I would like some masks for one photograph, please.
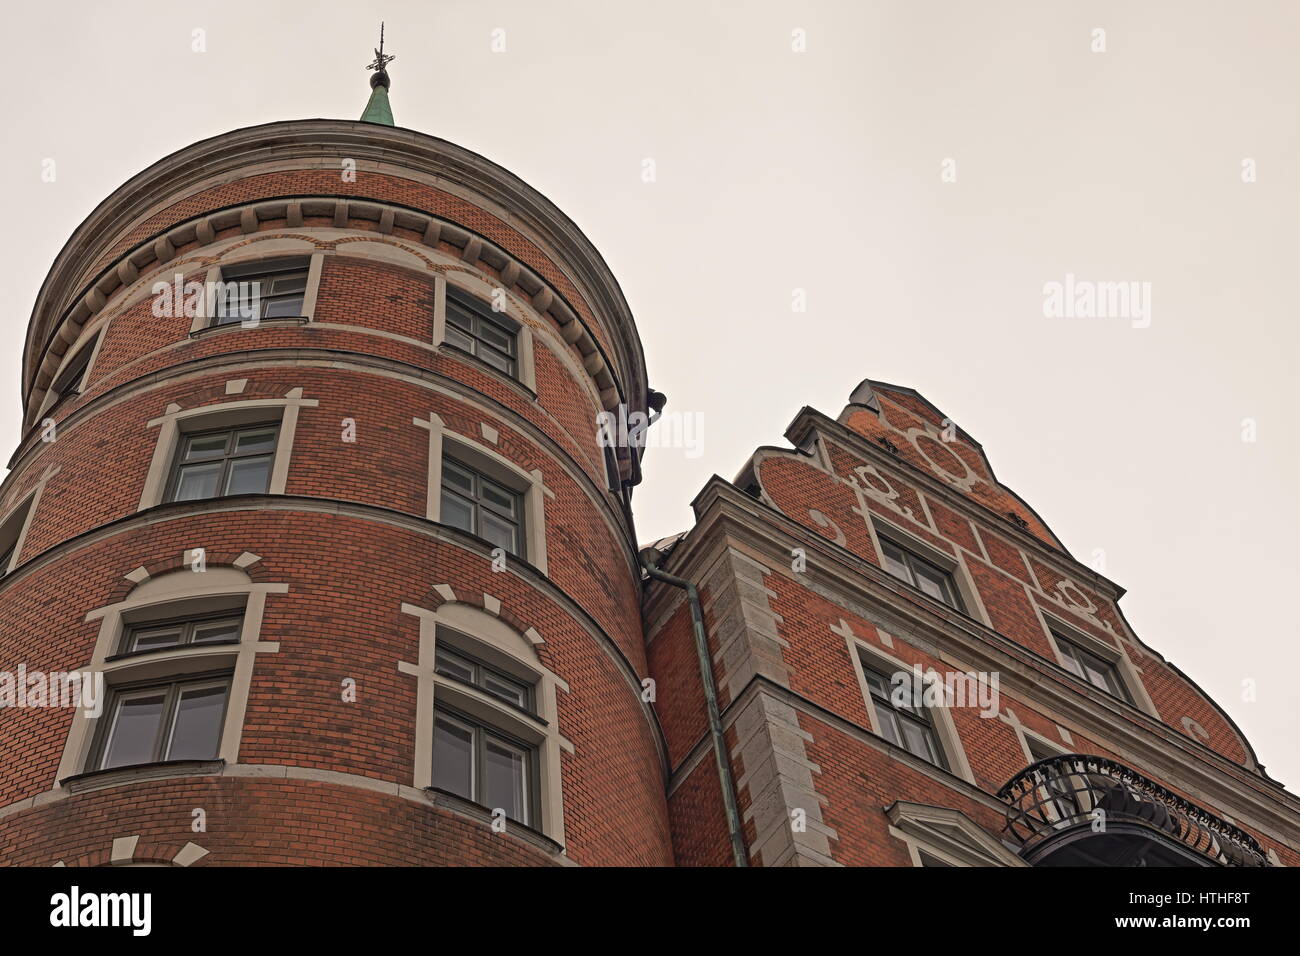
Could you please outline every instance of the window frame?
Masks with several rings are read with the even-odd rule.
[[[433,781],[437,780],[437,727],[439,720],[448,720],[472,731],[472,755],[470,763],[470,796],[466,796],[437,786],[436,782],[431,782],[431,788],[477,804],[491,811],[502,808],[491,806],[487,799],[484,768],[488,738],[493,738],[523,755],[524,769],[523,774],[525,819],[519,820],[507,814],[506,819],[537,830],[541,813],[539,748],[501,729],[489,721],[443,703],[435,703],[434,707],[431,762]]]
[[[181,615],[165,619],[148,619],[125,623],[117,652],[109,656],[106,660],[119,660],[195,647],[216,647],[240,643],[246,611],[242,608],[234,608],[226,610],[216,610],[206,613]],[[130,649],[135,637],[142,632],[166,630],[177,627],[181,633],[177,643],[164,646],[137,650]],[[217,641],[194,641],[194,632],[202,626],[225,621],[235,622],[235,637]]]
[[[925,557],[887,533],[878,533],[883,569],[895,579],[903,582],[930,598],[946,605],[963,614],[968,614],[954,570],[944,567]],[[924,590],[917,582],[917,565],[939,576],[940,588],[947,597],[937,597]],[[902,566],[908,573],[908,578],[897,574],[888,566],[891,561]],[[887,552],[892,548],[903,557],[901,562]]]
[[[901,708],[894,704],[890,696],[892,679],[872,662],[864,659],[859,656],[865,682],[870,692],[869,703],[874,711],[875,726],[877,734],[912,755],[950,773],[954,772],[944,746],[935,717],[930,712],[930,708],[923,706],[918,709],[907,707]],[[920,727],[926,734],[930,747],[937,759],[933,759],[915,752],[908,744],[902,729],[904,722]],[[871,677],[879,679],[886,689],[882,697]],[[883,732],[886,723],[892,724],[893,737]],[[881,708],[882,700],[886,710],[882,715]]]
[[[221,670],[128,682],[108,686],[103,718],[97,722],[85,770],[91,772],[118,770],[128,767],[167,762],[174,758],[164,756],[174,741],[176,715],[179,711],[179,704],[184,690],[220,686],[224,688],[223,703],[213,755],[207,758],[178,758],[184,760],[213,760],[220,759],[227,715],[231,706],[234,678],[233,669]],[[125,764],[109,767],[103,765],[116,724],[119,704],[123,699],[165,688],[163,709],[159,719],[150,760],[140,764]]]
[[[226,318],[219,315],[221,301],[213,301],[204,328],[215,328],[239,325],[247,321],[254,324],[269,320],[308,318],[306,308],[312,285],[312,257],[307,255],[253,260],[220,267],[219,278],[220,283],[237,282],[257,282],[259,286],[257,315],[250,320],[240,316]],[[302,278],[303,289],[288,293],[262,295],[261,287],[268,284],[273,289],[278,280]],[[265,314],[271,303],[295,298],[299,299],[299,310],[296,314],[269,316]]]
[[[530,682],[482,660],[470,652],[462,649],[466,643],[473,643],[473,638],[450,627],[444,626],[439,629],[440,634],[439,645],[435,650],[434,670],[437,675],[488,694],[498,701],[535,718],[539,717],[536,706],[536,682]],[[488,688],[483,681],[486,674],[515,686],[522,691],[523,704],[519,704]],[[456,658],[468,665],[472,672],[471,679],[467,680],[456,675],[447,673],[441,669],[441,662],[448,656]]]
[[[233,462],[243,459],[267,458],[266,489],[260,492],[239,492],[238,494],[270,494],[283,424],[282,420],[212,428],[179,433],[169,470],[161,503],[204,501],[233,496],[220,490],[228,485]],[[219,492],[211,496],[181,499],[175,497],[179,489],[183,467],[190,465],[210,464],[218,461],[222,462],[217,485]],[[185,460],[190,443],[198,439],[222,435],[227,435],[226,450],[220,458],[201,459],[191,462]],[[271,450],[242,455],[236,455],[238,437],[241,433],[267,431],[272,434]]]
[[[523,359],[522,334],[520,325],[504,311],[498,312],[464,289],[448,284],[444,294],[445,302],[444,311],[445,321],[441,343],[465,355],[469,355],[485,366],[517,382],[522,382],[521,368]],[[505,337],[508,347],[504,349],[485,339],[478,331],[484,323]],[[510,368],[502,368],[479,353],[482,346],[492,353],[504,356]],[[452,314],[467,316],[471,328],[467,329],[452,320]],[[468,348],[451,340],[454,332],[468,339]]]
[[[1048,627],[1058,654],[1061,666],[1073,676],[1090,686],[1130,705],[1136,706],[1134,696],[1125,680],[1118,660],[1103,656],[1055,627]],[[1114,688],[1097,684],[1087,673],[1086,660],[1090,660],[1102,665],[1099,670],[1113,681]]]
[[[528,560],[526,492],[513,489],[495,477],[467,463],[452,452],[444,450],[440,469],[439,508],[439,522],[461,530],[497,547],[501,547],[512,556]],[[515,547],[508,548],[482,534],[482,513],[484,509],[495,519],[511,525],[515,532]],[[465,529],[448,521],[447,509],[442,505],[448,493],[470,505],[473,529]],[[500,506],[485,499],[482,489],[485,483],[498,490],[513,501],[515,514],[512,518]],[[467,472],[472,482],[472,498],[468,498],[462,491],[448,487],[448,470]]]

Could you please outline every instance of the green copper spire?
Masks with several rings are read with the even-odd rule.
[[[383,54],[384,36],[384,28],[381,22],[381,37],[380,46],[375,51],[375,60],[365,68],[375,72],[370,79],[372,91],[367,105],[360,118],[361,121],[390,126],[395,126],[388,95],[391,81],[386,71],[386,66],[396,56]]]

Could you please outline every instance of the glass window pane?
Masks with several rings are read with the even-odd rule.
[[[482,688],[488,692],[521,708],[528,708],[528,694],[526,686],[519,683],[485,670],[482,677]]]
[[[433,786],[468,799],[473,799],[473,730],[442,716],[437,716],[434,729]]]
[[[448,650],[438,649],[436,653],[436,662],[435,669],[437,673],[455,678],[468,683],[474,683],[474,665],[470,662]]]
[[[512,351],[513,337],[489,321],[481,321],[479,327],[479,336],[483,341],[504,353],[510,354]]]
[[[515,526],[487,511],[480,512],[481,525],[479,535],[494,545],[498,546],[510,553],[517,553],[516,538],[517,533]]]
[[[471,474],[448,460],[443,460],[442,479],[444,485],[452,487],[467,496],[473,497],[474,480]]]
[[[910,721],[901,721],[906,750],[930,762],[935,762],[935,754],[928,729]]]
[[[483,347],[478,350],[478,356],[485,362],[495,368],[503,372],[510,373],[513,371],[513,361],[495,350],[487,347]]]
[[[221,732],[225,709],[227,687],[222,685],[186,689],[182,690],[173,723],[171,737],[165,759],[212,759],[218,755]]]
[[[238,640],[242,623],[240,619],[208,622],[195,626],[193,639],[193,643],[205,643]]]
[[[305,292],[307,279],[306,274],[293,274],[274,277],[271,282],[270,294],[279,295],[294,292]]]
[[[165,702],[165,693],[157,692],[127,697],[119,697],[115,707],[101,768],[107,768],[152,762]]]
[[[241,459],[231,462],[227,483],[226,494],[262,494],[268,490],[271,467],[271,456]]]
[[[139,651],[152,650],[179,645],[183,628],[177,626],[165,628],[139,631],[133,633],[128,649],[130,651]]]
[[[216,434],[192,437],[187,439],[185,461],[209,460],[224,455],[229,437],[229,433]]]
[[[482,494],[483,500],[495,506],[499,510],[509,515],[515,514],[516,496],[500,487],[485,480],[482,483]]]
[[[222,466],[220,462],[208,464],[196,465],[187,465],[180,468],[176,491],[173,500],[178,501],[187,501],[214,497],[217,493]]]
[[[467,352],[474,352],[474,340],[467,334],[449,325],[446,330],[445,341],[450,344]]]
[[[898,719],[894,713],[877,703],[875,709],[879,734],[892,743],[901,747],[902,743],[898,728]]]
[[[947,601],[947,593],[945,587],[945,581],[927,568],[917,566],[916,571],[916,586],[926,594],[942,601]]]
[[[484,753],[484,783],[483,804],[492,809],[503,809],[508,818],[527,823],[526,784],[526,756],[522,750],[490,736],[485,740]]]
[[[296,317],[302,315],[303,307],[303,297],[298,295],[284,297],[265,300],[265,309],[263,314],[264,318],[287,317]]]
[[[473,331],[474,324],[472,316],[461,306],[449,297],[447,302],[446,315],[449,333],[453,328],[469,333]]]
[[[259,452],[269,452],[274,450],[276,443],[276,429],[262,429],[260,430],[244,431],[237,434],[234,455],[247,454]]]
[[[442,523],[473,533],[474,529],[473,522],[474,509],[472,505],[448,491],[444,490],[442,495],[440,519]]]

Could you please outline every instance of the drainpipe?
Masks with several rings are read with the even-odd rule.
[[[738,867],[747,867],[748,863],[735,787],[727,756],[713,672],[708,650],[706,633],[698,591],[692,582],[661,571],[657,564],[664,556],[656,549],[647,547],[638,554],[641,562],[651,577],[672,586],[685,590],[691,611],[695,642],[706,703],[711,739],[716,760],[735,864]]]

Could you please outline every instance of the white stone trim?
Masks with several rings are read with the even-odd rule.
[[[435,702],[439,697],[454,700],[456,707],[537,747],[540,817],[533,827],[563,847],[564,843],[563,792],[561,770],[561,751],[574,752],[573,744],[559,734],[556,691],[569,692],[568,684],[542,664],[530,640],[517,633],[497,617],[467,604],[446,603],[434,611],[403,603],[401,612],[419,619],[419,662],[398,662],[398,670],[417,679],[417,704],[413,787],[422,790],[432,785],[433,726]],[[440,625],[460,632],[497,653],[490,662],[501,666],[534,683],[538,721],[532,721],[488,695],[442,677],[435,672],[437,629]]]
[[[880,567],[884,570],[884,557],[878,525],[884,528],[884,537],[895,539],[908,550],[912,551],[950,574],[961,598],[965,613],[991,628],[992,624],[964,557],[963,548],[954,544],[955,556],[942,551],[907,530],[875,513],[867,511],[864,506],[863,515]]]
[[[201,572],[183,568],[139,584],[123,601],[90,611],[84,620],[100,622],[100,630],[90,660],[76,670],[103,674],[106,688],[140,679],[164,679],[218,667],[230,667],[232,676],[218,757],[229,763],[236,763],[256,654],[278,652],[279,643],[260,640],[266,595],[287,593],[288,584],[255,584],[241,571],[227,567],[213,567]],[[225,607],[242,609],[243,623],[238,644],[191,646],[108,661],[117,653],[129,619],[163,618]],[[59,781],[84,771],[98,723],[106,714],[93,715],[81,708],[75,713],[52,789],[62,789]]]
[[[886,813],[890,821],[888,834],[906,843],[914,868],[922,865],[920,850],[956,867],[1025,867],[1027,863],[959,811],[900,801],[892,805]]]
[[[300,408],[317,407],[318,400],[302,398],[302,388],[293,388],[282,398],[247,399],[183,409],[174,403],[168,406],[164,415],[146,422],[149,428],[159,428],[155,449],[137,510],[141,511],[162,503],[182,433],[253,423],[271,417],[279,420],[276,450],[267,494],[284,494],[298,417]]]
[[[442,463],[448,445],[454,446],[453,453],[468,458],[466,464],[481,468],[491,477],[523,494],[525,552],[524,559],[538,569],[543,575],[547,574],[545,498],[555,496],[545,485],[542,472],[538,469],[527,471],[488,446],[448,429],[440,416],[431,412],[427,419],[413,418],[413,424],[429,431],[428,484],[426,498],[426,519],[439,523],[441,515],[441,479]]]
[[[1141,678],[1140,672],[1130,661],[1123,641],[1117,640],[1116,645],[1112,645],[1089,634],[1058,616],[1041,608],[1038,602],[1031,599],[1031,603],[1040,620],[1045,635],[1059,666],[1068,670],[1052,629],[1063,631],[1065,637],[1114,665],[1120,679],[1131,697],[1133,705],[1158,720],[1162,719]]]
[[[870,688],[866,681],[862,658],[864,654],[886,670],[913,673],[913,667],[879,648],[871,645],[856,636],[848,622],[841,618],[838,625],[831,628],[832,632],[845,639],[873,734],[881,736]],[[976,782],[949,707],[944,706],[927,708],[949,764],[949,772],[976,786]],[[929,684],[939,679],[938,672],[931,668],[923,672],[923,679]]]
[[[7,539],[12,522],[21,521],[14,538],[14,549],[8,564],[0,568],[0,577],[6,575],[20,563],[21,554],[33,519],[37,511],[42,495],[47,484],[60,470],[60,466],[50,466],[34,486],[14,504],[6,510],[0,521],[0,543]]]

